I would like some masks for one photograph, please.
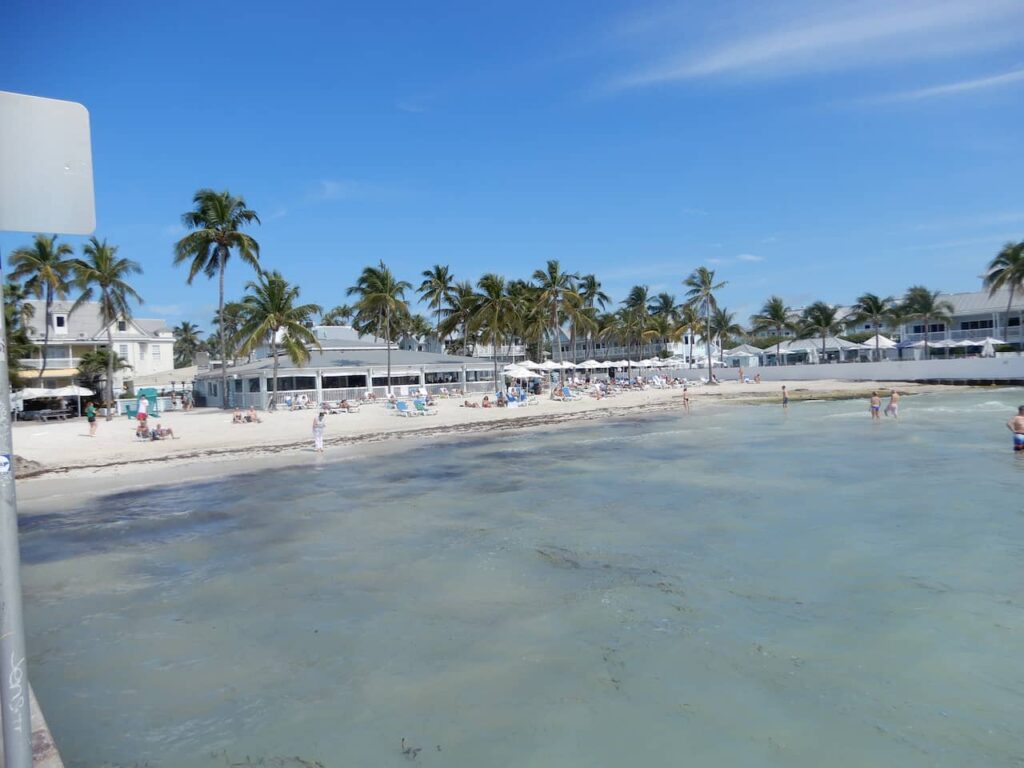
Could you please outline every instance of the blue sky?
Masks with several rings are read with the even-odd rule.
[[[617,301],[635,283],[682,295],[681,278],[703,263],[730,282],[720,300],[743,320],[774,292],[796,305],[819,299],[844,303],[864,291],[898,295],[912,282],[947,291],[976,290],[982,267],[1005,240],[1024,238],[1024,4],[1019,0],[806,2],[455,2],[435,3],[191,2],[153,3],[8,0],[0,10],[0,89],[83,102],[92,120],[98,232],[144,266],[142,315],[208,323],[216,304],[215,280],[186,285],[184,270],[171,267],[171,250],[195,189],[207,186],[243,194],[264,222],[252,232],[262,245],[264,263],[302,286],[303,298],[329,307],[341,302],[362,266],[382,260],[415,285],[423,268],[446,262],[461,280],[492,270],[523,278],[552,257],[571,270],[596,273]],[[228,295],[239,295],[250,274],[237,263],[228,272]],[[2,234],[3,252],[30,240],[26,235]]]

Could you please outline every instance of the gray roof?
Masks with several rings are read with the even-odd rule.
[[[356,373],[363,373],[369,368],[379,370],[387,366],[387,349],[346,345],[346,348],[317,350],[310,351],[310,358],[306,365],[300,368],[295,366],[287,356],[279,354],[279,373],[287,372],[291,375],[314,375],[318,369],[328,373],[347,370]],[[396,349],[392,348],[391,353],[392,373],[401,375],[401,368],[417,370],[423,367],[457,370],[464,366],[477,370],[490,369],[493,363],[487,359]],[[227,368],[230,374],[255,374],[273,369],[273,358],[267,358]],[[201,373],[199,378],[220,377],[220,369]]]
[[[73,301],[54,301],[52,308],[52,314],[68,314],[67,333],[56,336],[51,332],[50,341],[54,343],[67,343],[75,340],[105,337],[105,326],[100,316],[99,306],[98,302],[86,302],[72,312]],[[45,300],[29,300],[25,303],[32,305],[34,309],[34,315],[27,323],[30,334],[36,339],[41,339],[45,334]],[[171,333],[164,319],[132,317],[131,321],[139,330],[149,336],[156,337],[160,332]]]

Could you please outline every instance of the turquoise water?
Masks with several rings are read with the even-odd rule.
[[[1018,766],[1024,764],[1024,616],[1021,593],[1024,566],[1024,462],[1013,455],[1004,425],[1024,391],[906,397],[902,422],[869,423],[865,402],[804,403],[655,414],[526,433],[471,437],[448,443],[405,443],[393,454],[293,468],[190,486],[114,495],[65,515],[33,514],[22,525],[32,680],[68,766],[309,766],[655,766]]]

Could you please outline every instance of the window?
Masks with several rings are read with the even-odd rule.
[[[152,348],[152,360],[157,361],[161,360],[161,352],[160,345],[154,344]]]
[[[248,393],[260,393],[260,386],[261,378],[249,378],[248,381]]]
[[[391,386],[418,385],[420,383],[418,375],[393,375],[391,377]],[[374,376],[372,380],[374,386],[387,386],[387,375],[383,376]]]
[[[123,360],[127,360],[129,352],[128,344],[120,344],[118,351],[119,357]]]
[[[945,332],[946,328],[945,323],[934,323],[929,325],[929,333]],[[912,332],[916,334],[921,334],[925,332],[924,325],[922,324],[913,326]]]
[[[425,375],[425,384],[441,384],[458,383],[460,380],[460,372],[427,372]]]
[[[1009,318],[1007,325],[1011,327],[1016,327],[1020,326],[1020,322],[1021,320],[1020,316],[1018,316]]]
[[[119,320],[117,323],[117,329],[119,332],[123,332],[127,330],[127,322],[124,320]]]
[[[67,315],[55,315],[55,327],[58,329],[66,329],[67,325]]]
[[[960,324],[960,330],[972,330],[993,329],[993,321],[989,318],[988,320],[966,321],[962,321]]]
[[[494,377],[492,370],[479,370],[475,371],[467,371],[466,378],[468,382],[481,381],[492,381]]]
[[[237,393],[241,393],[243,388],[243,380],[238,378],[233,379],[233,391]]]
[[[357,388],[365,388],[366,384],[366,375],[326,375],[322,377],[322,385],[324,389]]]

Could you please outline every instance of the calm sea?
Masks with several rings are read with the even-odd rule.
[[[432,766],[1019,766],[1024,764],[1024,460],[1014,457],[1005,425],[1024,391],[991,391],[905,398],[901,422],[869,423],[866,402],[795,402],[786,413],[777,405],[672,412],[538,431],[475,436],[448,443],[405,442],[395,453],[308,466],[103,498],[69,513],[28,516],[22,524],[31,674],[68,766]]]

